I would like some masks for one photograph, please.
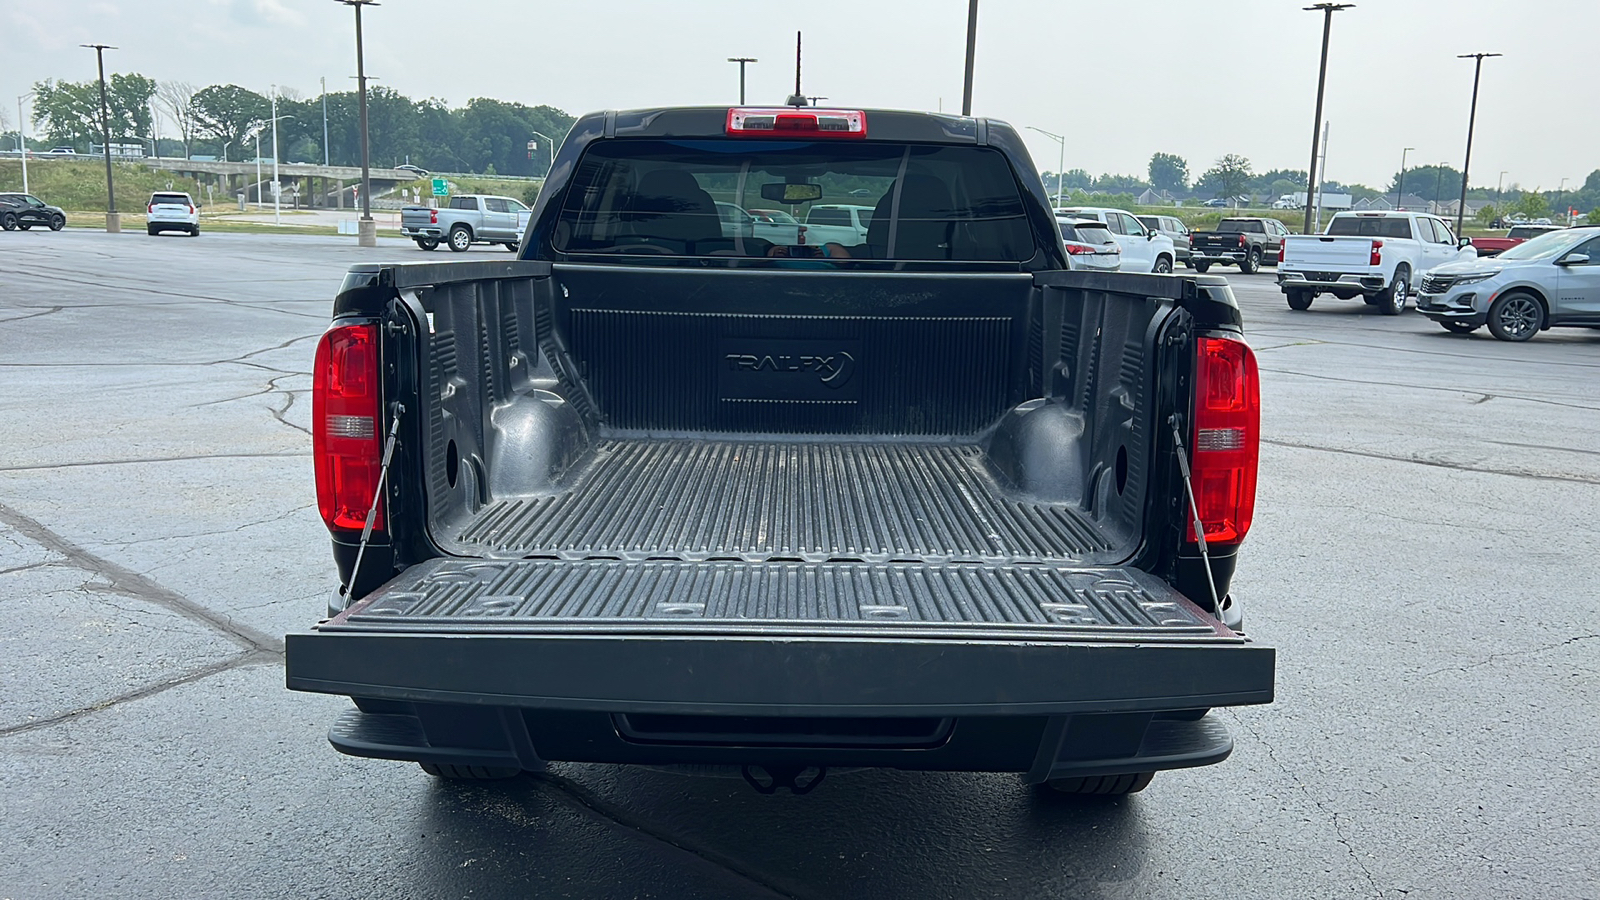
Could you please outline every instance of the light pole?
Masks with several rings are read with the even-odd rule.
[[[546,142],[548,149],[548,160],[546,172],[546,178],[548,178],[549,172],[553,165],[554,141],[548,136],[536,131],[530,130],[530,133],[542,139]]]
[[[971,106],[975,57],[975,45],[978,15],[978,0],[969,0],[969,10],[967,32],[966,52],[962,116],[971,116]]]
[[[257,197],[257,210],[263,209],[263,202],[261,194],[262,179],[260,149],[260,135],[261,129],[259,126],[254,133],[255,147],[256,185]]]
[[[1397,210],[1400,208],[1403,196],[1403,187],[1406,163],[1406,154],[1415,148],[1407,147],[1403,148],[1402,163],[1397,183],[1396,199],[1395,206]]]
[[[737,63],[739,66],[739,102],[741,106],[745,104],[746,100],[745,82],[746,64],[759,62],[757,58],[741,57],[727,58],[729,63]]]
[[[279,168],[278,123],[279,119],[294,118],[291,114],[280,116],[276,113],[276,84],[271,85],[272,136],[274,197],[274,225],[281,225]]]
[[[1470,160],[1481,67],[1484,58],[1502,56],[1498,53],[1458,54],[1458,58],[1475,58],[1475,69],[1468,134],[1467,138],[1457,219],[1457,236],[1462,231],[1468,185],[1468,173],[1470,166]]]
[[[1060,209],[1062,202],[1062,190],[1064,179],[1064,157],[1065,137],[1033,126],[1026,126],[1031,130],[1038,132],[1058,142],[1060,146],[1060,153],[1058,162],[1056,199],[1055,206]]]
[[[1442,162],[1436,165],[1436,186],[1433,201],[1434,205],[1433,212],[1438,215],[1442,209],[1442,205],[1439,199],[1442,186],[1442,173],[1449,163]]]
[[[1311,154],[1308,174],[1307,197],[1303,233],[1312,234],[1313,198],[1318,190],[1317,164],[1322,127],[1322,116],[1327,60],[1332,16],[1336,11],[1352,8],[1355,4],[1323,2],[1302,9],[1306,11],[1321,11],[1325,14],[1318,82],[1311,146]]]
[[[1564,184],[1567,178],[1563,176],[1560,180],[1556,194],[1556,203],[1552,205],[1556,208],[1554,210],[1560,215],[1560,201],[1561,195],[1564,189]]]
[[[222,162],[228,162],[228,149],[233,142],[231,141],[226,141],[223,146],[222,153]]]
[[[27,149],[26,128],[27,119],[23,116],[23,100],[33,96],[35,92],[29,91],[17,97],[19,124],[18,122],[18,146],[21,156],[23,187],[24,194],[29,193],[27,162],[28,153]]]
[[[1504,175],[1508,173],[1508,170],[1501,170],[1497,182],[1496,197],[1497,201],[1503,201],[1503,181]]]
[[[368,124],[367,79],[364,69],[364,59],[362,25],[362,7],[380,5],[376,0],[337,0],[335,1],[354,8],[359,90],[359,117],[362,177],[361,186],[361,215],[358,227],[358,245],[364,247],[376,247],[376,230],[370,207],[370,153]]]
[[[329,135],[326,95],[326,80],[324,76],[321,79],[322,95],[321,100],[324,131],[324,153],[325,159],[324,163],[325,167],[330,166]]]
[[[103,51],[107,49],[119,49],[113,46],[97,44],[83,44],[79,46],[96,50],[99,75],[99,87],[104,158],[107,182],[108,202],[106,229],[107,233],[120,233],[120,216],[116,210],[111,160],[109,128],[109,114],[103,62]]]

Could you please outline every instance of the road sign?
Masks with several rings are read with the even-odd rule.
[[[436,197],[444,197],[449,195],[449,189],[446,179],[442,178],[432,178],[432,195]]]

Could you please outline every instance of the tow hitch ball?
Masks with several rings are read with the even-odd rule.
[[[745,781],[761,794],[772,795],[780,788],[787,787],[794,795],[806,795],[823,782],[827,771],[825,767],[798,765],[753,766],[748,765],[741,767],[741,773]],[[814,776],[802,783],[799,777],[808,772],[815,772]],[[758,777],[758,772],[766,778]]]

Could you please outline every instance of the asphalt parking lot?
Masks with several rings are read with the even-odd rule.
[[[1600,898],[1600,519],[1600,330],[1550,331],[1521,346],[1449,334],[1412,312],[1396,319],[1326,297],[1304,314],[1287,310],[1270,274],[1230,274],[1263,368],[1265,437],[1257,518],[1235,581],[1251,634],[1279,649],[1277,704],[1222,713],[1239,745],[1220,767],[1161,774],[1142,795],[1086,805],[1035,793],[1012,777],[867,771],[835,775],[810,796],[759,796],[739,781],[585,764],[488,788],[438,783],[410,765],[337,756],[323,734],[345,701],[283,690],[282,635],[315,621],[334,582],[325,533],[314,509],[308,431],[311,354],[346,264],[421,255],[402,240],[361,252],[350,239],[213,234],[195,239],[71,231],[0,235],[0,834],[0,899],[103,897],[1243,897]],[[507,258],[497,247],[467,257]]]

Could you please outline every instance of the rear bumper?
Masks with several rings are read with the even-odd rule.
[[[1280,270],[1277,277],[1280,287],[1287,291],[1291,289],[1299,290],[1308,289],[1320,291],[1351,291],[1367,294],[1378,293],[1386,288],[1387,284],[1383,276],[1366,274],[1306,273],[1294,271],[1284,271]]]
[[[1248,251],[1228,252],[1202,251],[1191,251],[1190,259],[1194,262],[1220,264],[1237,264],[1248,258]]]
[[[421,227],[401,225],[401,234],[408,238],[416,239],[425,238],[442,239],[444,234],[440,228],[435,226],[425,226]]]

